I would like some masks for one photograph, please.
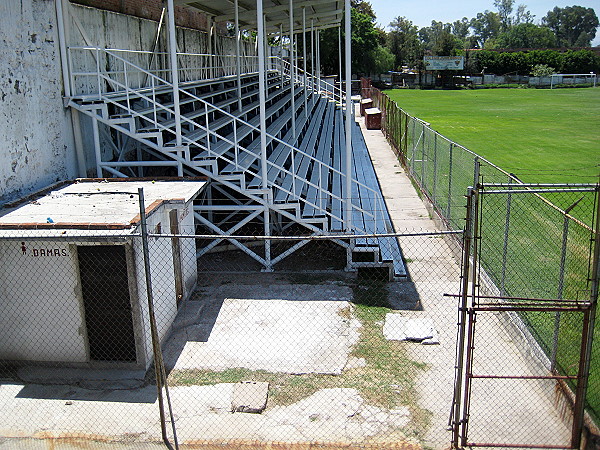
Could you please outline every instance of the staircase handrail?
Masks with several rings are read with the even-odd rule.
[[[102,83],[98,82],[98,98],[125,110],[133,116],[142,118],[152,123],[158,128],[173,134],[173,130],[168,127],[161,126],[158,120],[150,121],[148,117],[137,112],[130,106],[130,96],[132,92],[138,97],[142,98],[162,110],[174,114],[174,110],[159,103],[154,99],[129,86],[107,76],[115,71],[101,71],[99,63],[99,53],[103,52],[110,56],[119,60],[124,64],[123,74],[127,75],[127,65],[143,73],[152,80],[152,89],[155,90],[154,80],[158,80],[163,85],[174,89],[173,84],[166,80],[142,68],[107,49],[95,47],[85,47],[96,52],[97,70],[96,77],[123,88],[126,98],[127,107],[109,96],[103,94],[101,87]],[[344,179],[346,174],[323,162],[313,156],[267,132],[266,135],[268,139],[290,148],[292,158],[294,153],[300,154],[317,164],[320,171],[324,167],[339,175]],[[180,92],[203,104],[206,110],[217,111],[237,122],[254,130],[260,132],[260,128],[208,102],[183,88],[179,88]],[[212,135],[233,145],[235,149],[239,149],[256,157],[255,153],[200,124],[194,120],[181,116],[182,121],[189,123],[202,130],[208,135]],[[296,174],[272,162],[267,160],[267,164],[281,172],[291,175],[293,180],[302,179],[304,183],[319,189],[330,197],[345,202],[344,198],[338,196],[322,187],[300,177]],[[322,211],[326,214],[342,222],[343,218],[336,216],[317,205],[303,198],[294,192],[285,189],[270,182],[272,188],[279,189],[294,197],[299,201],[310,205]],[[369,191],[383,212],[383,199],[379,193],[367,185],[351,177],[351,182]],[[360,211],[365,215],[377,220],[377,209],[373,212],[365,210],[358,205],[352,204],[352,208]],[[211,150],[197,141],[187,138],[182,134],[182,138],[207,151],[210,156]],[[220,158],[229,163],[236,164],[236,161],[230,161],[222,155],[216,153],[211,156]],[[193,160],[183,161],[191,164]],[[261,177],[259,173],[254,176]]]
[[[302,82],[305,73],[306,77],[312,81],[312,86],[317,85],[320,92],[337,103],[343,105],[345,101],[345,93],[342,89],[309,72],[305,72],[302,68],[296,68],[300,76],[295,80],[298,82]],[[292,70],[290,62],[278,56],[276,58],[278,59],[281,65],[285,67],[285,72],[288,77],[292,79]],[[328,89],[324,91],[320,88],[324,86]],[[309,86],[308,82],[306,86]]]

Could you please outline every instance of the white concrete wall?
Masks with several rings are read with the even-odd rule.
[[[80,176],[77,165],[70,112],[63,107],[63,88],[54,0],[0,0],[0,204],[17,198],[55,182]],[[151,51],[157,27],[156,22],[96,9],[69,4],[69,8],[77,20],[70,19],[68,44],[74,46],[94,46]],[[206,52],[206,33],[188,29],[178,29],[179,51]],[[87,176],[95,176],[95,164],[90,119],[82,118],[82,131],[87,164]],[[233,43],[224,41],[217,48],[228,53],[232,52]],[[159,49],[166,50],[166,28],[163,28]],[[249,52],[253,52],[251,45],[245,44]]]
[[[184,289],[184,300],[189,297],[197,282],[197,274],[196,243],[195,239],[189,238],[180,239],[182,272]],[[180,234],[189,235],[195,234],[193,204],[191,201],[182,208],[178,209],[178,217],[180,221]]]
[[[54,1],[44,0],[2,0],[0,4],[0,203],[17,197],[57,181],[76,176],[76,165],[70,117],[62,102],[62,81]]]
[[[0,324],[0,359],[13,360],[68,362],[86,362],[87,358],[83,307],[80,299],[76,271],[76,256],[67,243],[43,241],[25,240],[21,241],[0,241]]]
[[[177,312],[173,258],[170,238],[149,238],[149,253],[154,310],[159,338],[161,342],[167,335]],[[148,307],[148,302],[142,244],[141,239],[137,238],[134,242],[134,251],[136,263],[136,269],[137,287],[143,325],[142,333],[145,346],[147,367],[153,361],[153,357]],[[147,218],[148,233],[156,233],[158,224],[164,234],[169,232],[169,221],[168,210],[163,206]]]

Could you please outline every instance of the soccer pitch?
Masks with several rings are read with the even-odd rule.
[[[422,90],[390,90],[385,92],[402,108],[411,115],[430,123],[432,128],[448,138],[480,155],[501,168],[516,175],[524,182],[557,183],[596,183],[600,172],[600,88],[546,89]]]
[[[522,181],[534,183],[596,183],[600,172],[600,88],[551,90],[511,89],[448,91],[395,90],[386,92],[405,112],[431,124],[432,128],[448,138],[482,156],[506,171],[516,174]],[[480,241],[481,263],[495,284],[502,283],[508,295],[552,298],[556,296],[558,269],[561,259],[560,246],[564,224],[562,215],[536,198],[513,197],[508,238],[506,210],[507,199],[491,202],[488,196],[486,203],[482,202],[481,223],[486,224],[486,237]],[[448,176],[449,165],[437,149],[435,140],[426,138],[419,127],[408,127],[406,157],[433,199],[457,198],[457,192],[444,190],[443,176]],[[566,279],[570,287],[560,294],[567,298],[579,298],[589,278],[588,257],[590,233],[571,224],[567,248],[568,272]],[[556,362],[567,372],[577,366],[579,359],[577,342],[581,337],[580,319],[562,314]],[[546,313],[522,313],[522,317],[544,350],[550,355],[555,333],[554,320]],[[596,417],[600,421],[600,345],[593,346],[587,401]],[[472,160],[455,159],[453,179],[464,189],[472,180]],[[586,200],[569,212],[588,225],[593,224],[592,195]],[[580,196],[547,193],[542,196],[564,209]],[[596,341],[600,336],[600,320],[595,326]],[[504,267],[503,256],[505,251],[508,263]]]

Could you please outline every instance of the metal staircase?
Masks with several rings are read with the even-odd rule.
[[[174,85],[154,71],[144,69],[127,59],[122,51],[94,48],[76,48],[71,51],[88,52],[96,65],[71,72],[71,84],[79,88],[68,105],[90,117],[93,123],[98,175],[128,176],[124,168],[147,167],[176,168],[178,176],[205,176],[219,190],[231,199],[229,211],[246,212],[246,219],[227,229],[209,219],[211,211],[228,210],[227,205],[198,204],[194,212],[199,223],[219,236],[218,243],[254,219],[276,222],[301,225],[308,235],[367,234],[391,232],[391,226],[385,205],[379,191],[353,177],[351,181],[353,198],[348,200],[343,194],[346,183],[344,146],[345,141],[342,93],[305,72],[295,77],[286,61],[274,59],[266,78],[266,116],[267,158],[261,155],[258,77],[256,73],[185,82],[178,86],[180,110],[174,110]],[[375,239],[350,240],[338,239],[338,243],[348,249],[350,267],[386,265],[393,276],[405,276],[399,249],[392,247],[381,254],[382,241]],[[103,161],[98,132],[98,124],[103,124],[119,134],[134,140],[143,150],[134,161],[121,157]],[[232,242],[269,269],[288,255],[260,255],[237,242]],[[270,223],[264,228],[265,234],[274,233],[276,228]],[[371,257],[351,258],[357,252]],[[217,245],[198,250],[201,255]],[[108,70],[101,67],[121,68]]]

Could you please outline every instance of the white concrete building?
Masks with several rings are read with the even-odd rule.
[[[0,276],[0,360],[63,363],[70,366],[147,368],[153,360],[143,255],[140,234],[140,212],[138,188],[143,188],[149,233],[178,233],[193,230],[194,223],[192,202],[204,187],[206,182],[159,181],[155,182],[103,182],[85,181],[65,184],[46,194],[2,211],[0,218]],[[179,305],[194,289],[197,277],[195,239],[166,239],[154,240],[150,248],[151,273],[158,334],[161,341],[167,336]]]

